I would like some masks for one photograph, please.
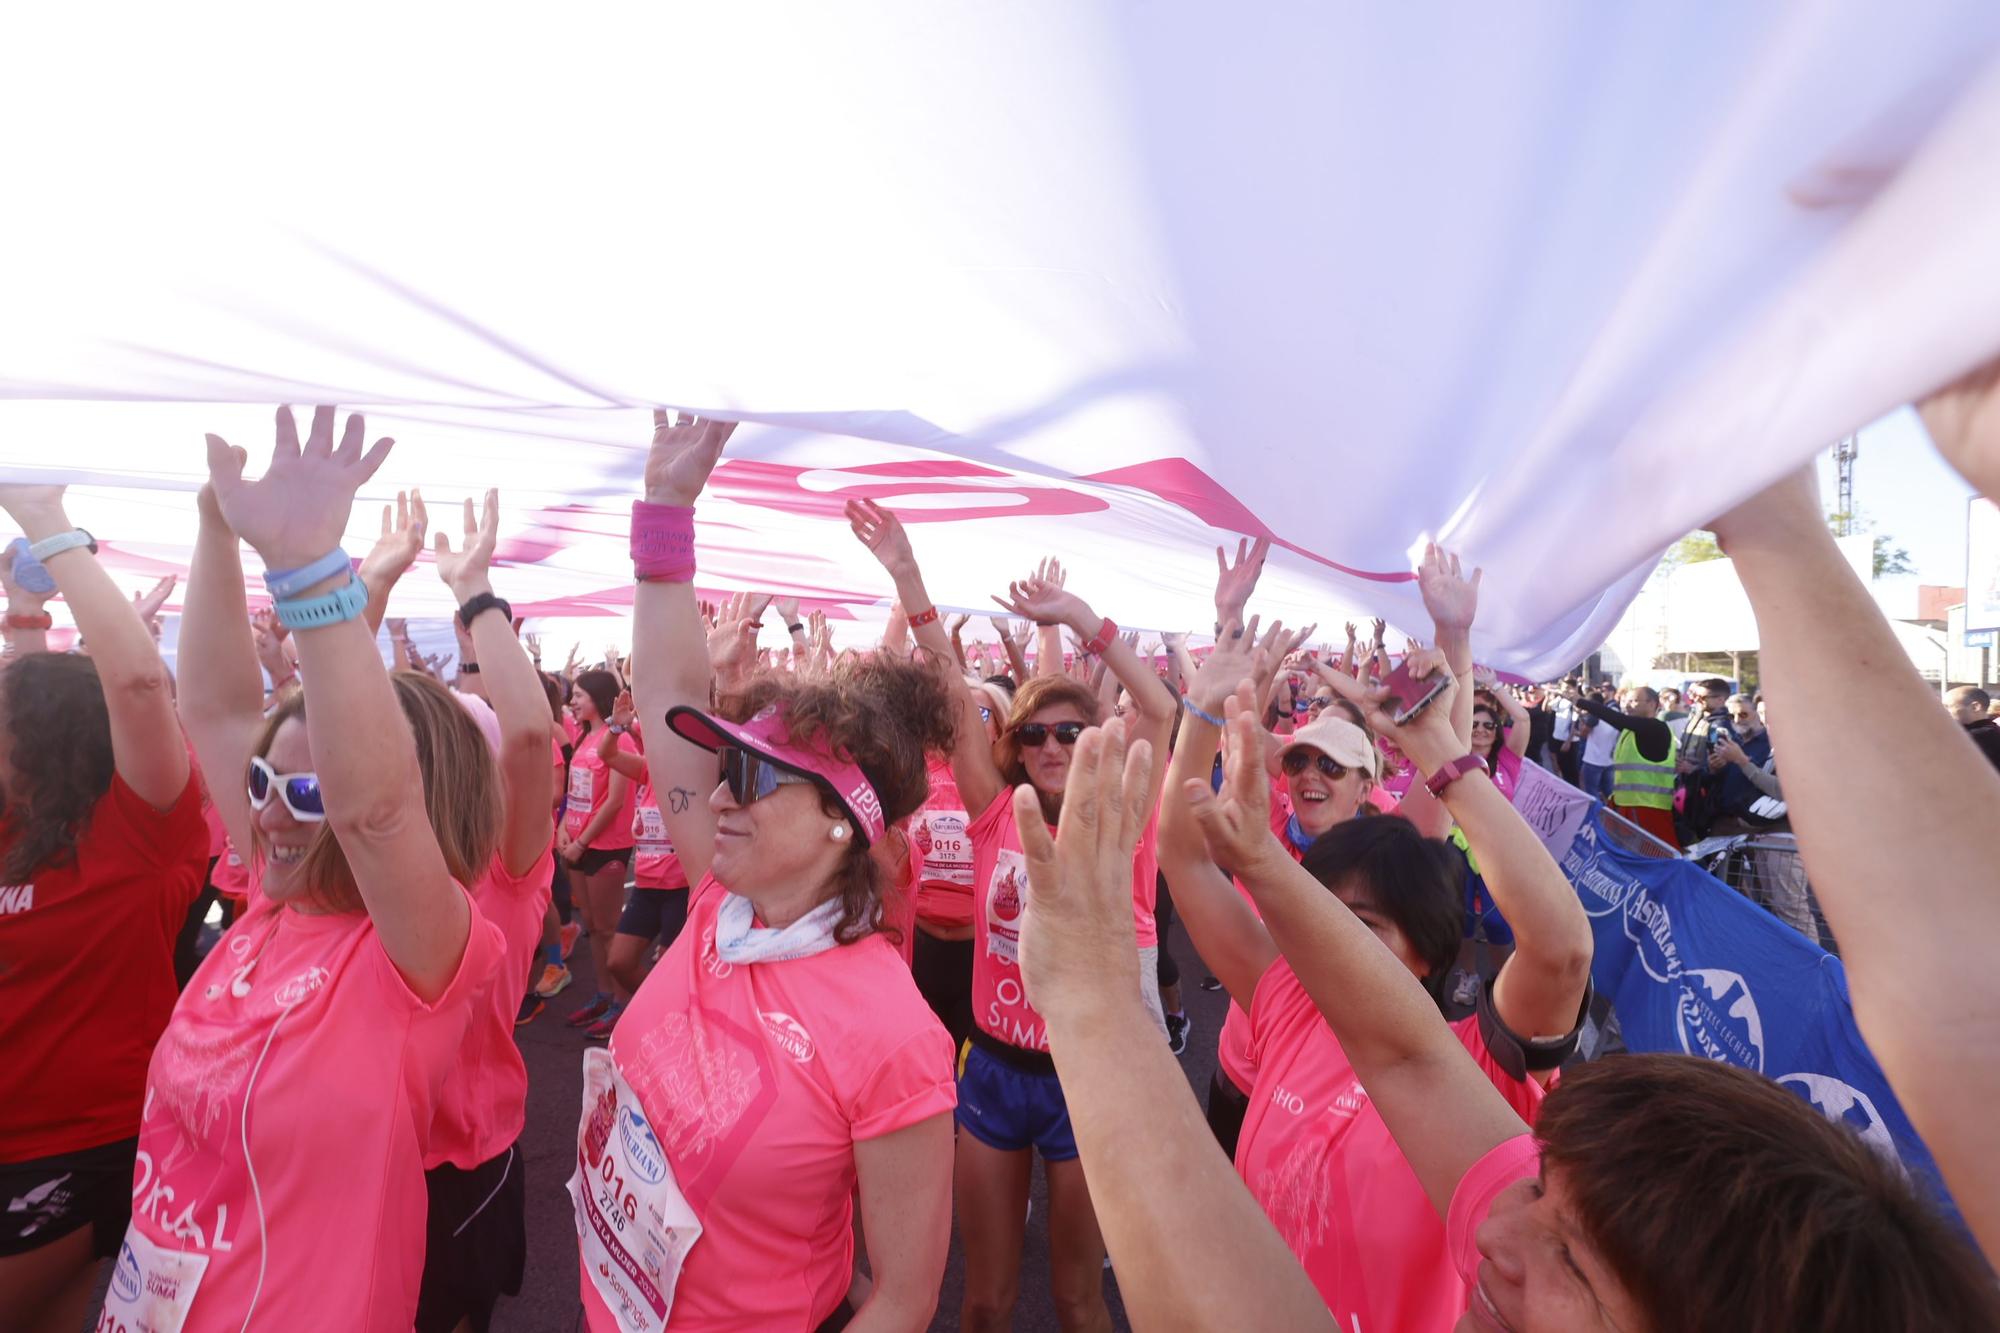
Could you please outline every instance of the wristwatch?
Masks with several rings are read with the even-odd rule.
[[[1478,755],[1469,752],[1440,768],[1425,781],[1426,788],[1435,797],[1441,797],[1444,790],[1461,777],[1474,770],[1487,771],[1486,761]]]
[[[626,735],[629,729],[625,725],[613,723],[607,726],[607,732],[614,737]]]
[[[44,562],[56,555],[80,547],[86,547],[94,556],[98,551],[98,544],[89,532],[79,527],[35,542],[28,549],[34,559]]]

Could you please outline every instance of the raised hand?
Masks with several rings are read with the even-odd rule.
[[[1066,591],[1061,583],[1046,576],[1046,570],[1055,563],[1046,560],[1035,574],[1023,580],[1010,583],[1006,598],[995,596],[991,600],[1013,615],[1042,624],[1067,624],[1074,627],[1084,606],[1080,598]]]
[[[1979,367],[1918,403],[1918,412],[1935,445],[1956,470],[1986,496],[2000,495],[2000,358]]]
[[[1386,624],[1384,619],[1377,617],[1372,622],[1372,643],[1379,646],[1385,642]]]
[[[705,486],[737,423],[683,414],[677,423],[667,410],[653,410],[653,433],[644,472],[645,499],[651,503],[678,506],[692,506]]]
[[[621,690],[616,699],[611,717],[608,722],[612,725],[630,728],[636,719],[636,711],[632,695],[629,690]]]
[[[133,598],[134,607],[140,617],[153,631],[157,638],[159,630],[156,618],[177,584],[177,575],[169,574],[164,576],[149,590],[142,594],[135,594]]]
[[[419,491],[398,492],[395,505],[383,507],[380,536],[363,560],[357,572],[359,577],[372,588],[390,589],[415,562],[424,546],[428,522],[427,509]]]
[[[1115,720],[1104,727],[1086,730],[1077,741],[1056,836],[1051,839],[1034,790],[1025,784],[1014,791],[1014,806],[1028,877],[1019,956],[1029,1000],[1046,1016],[1073,1006],[1095,1006],[1103,997],[1129,997],[1138,977],[1130,885],[1133,851],[1150,813],[1152,753],[1147,741],[1126,746],[1123,721]]]
[[[259,661],[274,682],[285,679],[293,673],[294,668],[283,646],[286,631],[269,607],[253,612],[251,623],[254,643]]]
[[[1416,649],[1407,660],[1412,680],[1428,680],[1441,673],[1444,678],[1444,690],[1416,717],[1401,725],[1394,721],[1397,704],[1386,685],[1350,680],[1336,673],[1324,678],[1335,691],[1356,704],[1377,734],[1385,737],[1427,773],[1461,756],[1465,750],[1450,721],[1451,705],[1458,686],[1442,652],[1436,649]]]
[[[1185,648],[1188,632],[1162,632],[1161,637],[1161,644],[1170,651],[1178,651]]]
[[[1489,666],[1479,664],[1475,664],[1473,668],[1473,677],[1475,685],[1480,688],[1498,693],[1500,683],[1495,670]]]
[[[1189,803],[1203,832],[1211,859],[1218,865],[1241,867],[1252,865],[1273,838],[1270,821],[1271,781],[1263,763],[1264,741],[1259,717],[1257,688],[1251,680],[1242,680],[1224,699],[1224,780],[1220,792],[1212,792],[1206,779],[1190,779],[1184,783],[1181,797]]]
[[[958,613],[951,616],[947,623],[947,634],[954,640],[958,639],[971,618],[969,614]]]
[[[385,436],[364,451],[365,421],[360,413],[349,414],[337,446],[334,440],[335,408],[315,407],[308,435],[302,445],[291,408],[282,406],[276,414],[276,442],[269,468],[254,483],[243,476],[243,455],[214,434],[206,436],[211,484],[228,525],[257,551],[269,569],[290,569],[304,566],[337,548],[345,532],[357,490],[376,473],[394,443]]]
[[[773,604],[786,627],[800,623],[799,614],[799,600],[796,596],[790,597],[780,596],[775,598]]]
[[[434,557],[439,577],[463,602],[479,592],[490,590],[489,572],[497,541],[499,511],[497,490],[489,489],[485,494],[483,506],[477,515],[470,497],[464,501],[462,549],[453,552],[447,533],[439,531],[434,538]]]
[[[1459,556],[1444,550],[1434,542],[1429,544],[1417,572],[1420,592],[1426,609],[1439,630],[1468,631],[1476,616],[1479,588],[1483,571],[1475,568],[1468,580],[1463,574]]]
[[[1232,620],[1241,621],[1261,574],[1270,546],[1269,539],[1260,537],[1253,542],[1249,538],[1240,539],[1235,564],[1231,564],[1223,547],[1218,546],[1216,553],[1218,569],[1214,600],[1218,622],[1226,625]]]
[[[869,499],[849,500],[843,510],[855,536],[892,575],[915,568],[914,552],[902,523],[896,515]]]
[[[739,592],[728,596],[719,611],[718,622],[707,637],[711,665],[718,675],[739,673],[749,670],[756,661],[755,650],[758,622],[750,612],[751,594]]]

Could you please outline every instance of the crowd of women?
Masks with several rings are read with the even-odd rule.
[[[540,674],[492,580],[498,499],[465,503],[462,538],[435,534],[434,567],[461,605],[459,688],[382,663],[374,628],[427,533],[407,503],[359,567],[340,547],[355,497],[391,448],[321,407],[303,439],[285,408],[267,466],[212,435],[174,675],[53,487],[0,486],[25,542],[12,555],[0,718],[0,988],[10,1011],[0,1110],[0,1323],[72,1333],[103,1281],[99,1330],[485,1329],[524,1266],[524,1164],[527,1074],[511,1030],[567,979],[551,887],[565,880],[603,990],[577,1012],[592,1028],[571,1174],[582,1320],[590,1329],[925,1329],[934,1317],[954,1219],[965,1246],[964,1328],[1007,1329],[1017,1300],[1033,1157],[1048,1177],[1051,1290],[1064,1329],[1107,1329],[1107,1252],[1134,1327],[1394,1330],[2000,1328],[1990,1257],[2000,1253],[2000,1167],[1986,1140],[2000,1072],[2000,984],[1967,956],[2000,912],[1989,886],[1997,776],[1928,697],[1828,537],[1808,475],[1785,479],[1713,524],[1758,609],[1772,723],[1841,710],[1849,728],[1787,731],[1792,816],[1847,957],[1857,1018],[1959,1201],[1969,1238],[1891,1161],[1760,1076],[1684,1056],[1570,1061],[1590,995],[1591,932],[1575,892],[1511,803],[1519,709],[1470,660],[1480,578],[1432,547],[1417,574],[1434,629],[1392,672],[1379,642],[1332,656],[1252,612],[1263,546],[1218,553],[1213,646],[1198,662],[1172,634],[1162,667],[1043,560],[995,600],[1037,631],[969,655],[928,595],[917,550],[895,514],[862,500],[847,515],[898,599],[883,645],[836,653],[783,602],[699,603],[693,511],[733,426],[659,412],[630,531],[636,587],[630,664],[566,679]],[[1204,1112],[1173,1057],[1187,1030],[1162,932],[1175,914],[1232,1000]],[[1935,438],[1976,484],[2000,483],[2000,406],[1988,371],[1924,405]],[[1468,854],[1514,946],[1451,1019],[1444,987],[1465,935]],[[1856,753],[1895,770],[1896,847],[1842,813]],[[216,947],[177,977],[175,944],[215,888],[239,902]],[[1856,651],[1891,682],[1863,716],[1841,707]],[[58,591],[89,654],[37,651]],[[252,622],[239,550],[261,557],[273,614]],[[775,604],[794,645],[776,658],[755,648],[761,616]]]

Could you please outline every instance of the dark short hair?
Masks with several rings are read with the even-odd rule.
[[[1408,820],[1395,817],[1345,819],[1317,838],[1301,856],[1303,868],[1338,895],[1342,888],[1357,881],[1365,886],[1373,904],[1397,926],[1426,965],[1425,987],[1441,1004],[1443,985],[1458,956],[1464,932],[1463,876],[1466,862],[1448,843],[1423,836]]]
[[[1726,696],[1732,692],[1729,683],[1719,678],[1708,678],[1697,683],[1697,688],[1705,693],[1720,693]]]
[[[581,690],[590,698],[600,717],[608,721],[615,707],[619,691],[618,678],[607,670],[593,669],[580,673],[574,683],[575,688]]]
[[[2000,1298],[1984,1265],[1891,1160],[1781,1086],[1741,1068],[1685,1055],[1616,1055],[1567,1071],[1548,1097],[1534,1126],[1545,1168],[1559,1171],[1580,1225],[1640,1308],[1649,1312],[1653,1333],[1706,1333],[1721,1329],[1908,1330],[2000,1328]]]
[[[1960,695],[1965,701],[1976,705],[1982,708],[1990,707],[1991,698],[1987,691],[1975,686],[1961,686],[1950,692]]]

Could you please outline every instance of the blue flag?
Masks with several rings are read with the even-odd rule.
[[[1856,1027],[1842,961],[1689,861],[1632,854],[1613,843],[1593,809],[1560,862],[1591,919],[1594,936],[1593,983],[1614,1007],[1629,1050],[1688,1054],[1733,1063],[1767,1076],[1900,1161],[1911,1178],[1957,1222],[1958,1213],[1924,1147]]]

